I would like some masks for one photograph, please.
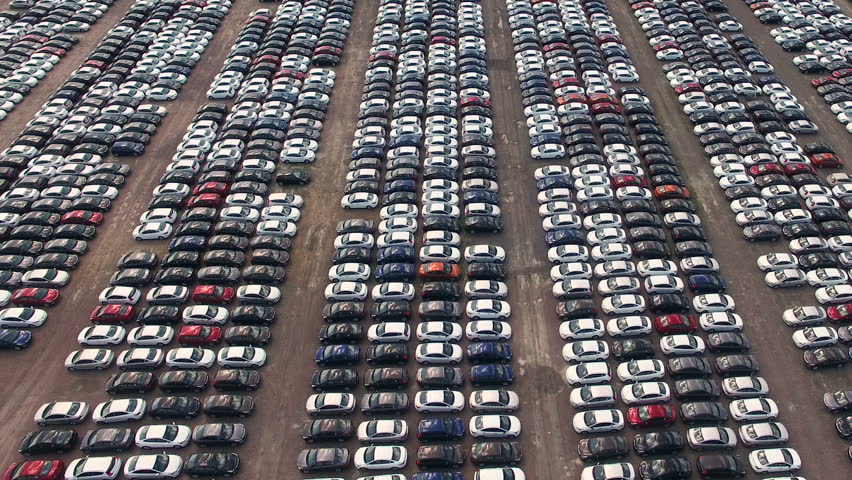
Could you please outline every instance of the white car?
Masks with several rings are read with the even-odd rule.
[[[693,300],[693,306],[698,313],[727,312],[733,311],[735,307],[735,302],[731,296],[723,294],[705,294],[695,296]],[[850,292],[850,298],[852,298],[852,292]]]
[[[762,446],[783,444],[787,442],[789,438],[789,432],[783,424],[778,422],[761,422],[739,426],[739,436],[743,443],[748,446]]]
[[[678,293],[682,293],[684,289],[684,282],[679,278],[675,276],[661,275],[652,275],[644,279],[644,289],[649,294]]]
[[[660,346],[661,350],[665,355],[674,356],[702,354],[705,349],[705,345],[703,339],[694,335],[686,334],[678,334],[676,335],[665,335],[660,341]]]
[[[576,245],[564,245],[562,246],[553,247],[548,250],[548,260],[552,263],[586,262],[589,257],[589,252],[588,247]]]
[[[117,357],[116,364],[121,370],[152,370],[160,366],[165,358],[162,350],[154,348],[133,348],[131,349],[122,351]]]
[[[581,409],[604,408],[615,406],[616,396],[614,388],[610,385],[587,385],[579,388],[572,389],[569,398],[569,402],[574,408]]]
[[[138,241],[153,240],[160,240],[168,238],[173,234],[173,225],[163,222],[150,222],[138,226],[134,229],[132,234],[134,239]]]
[[[836,330],[831,327],[816,326],[808,327],[795,331],[792,336],[793,341],[796,346],[803,349],[808,348],[815,348],[833,345],[838,342],[838,335]]]
[[[465,335],[469,340],[476,341],[494,341],[507,340],[511,339],[512,331],[510,324],[506,322],[494,321],[489,321],[474,321],[468,322],[465,328]]]
[[[419,341],[424,343],[435,342],[456,342],[460,340],[463,334],[463,328],[459,323],[438,321],[429,321],[419,323],[417,327],[416,335]]]
[[[496,300],[473,300],[466,303],[466,315],[473,320],[507,320],[511,315],[511,305],[507,302]]]
[[[606,360],[609,356],[609,348],[607,343],[599,340],[581,340],[567,343],[563,346],[562,353],[563,359],[567,362],[585,362],[602,360]]]
[[[604,298],[601,303],[601,309],[606,313],[610,315],[639,314],[645,311],[645,301],[643,297],[635,294],[620,294]]]
[[[328,284],[324,291],[325,298],[330,301],[362,301],[366,299],[368,290],[366,284],[360,282],[346,281]]]
[[[29,307],[14,307],[3,309],[0,313],[0,327],[9,328],[27,328],[38,327],[44,324],[47,319],[47,315],[46,311]]]
[[[292,237],[296,235],[298,228],[294,222],[278,220],[265,220],[258,223],[256,227],[256,231],[257,235],[268,235],[284,237]]]
[[[583,318],[581,319],[570,320],[561,323],[559,329],[559,336],[565,340],[575,340],[598,339],[603,337],[606,330],[603,321],[599,319],[589,318]]]
[[[174,330],[172,327],[160,325],[148,325],[131,329],[127,337],[127,342],[133,346],[163,346],[168,344],[174,339]]]
[[[520,404],[519,396],[512,390],[476,390],[472,392],[469,397],[469,407],[476,413],[511,413],[517,410]]]
[[[607,324],[607,333],[611,336],[615,338],[629,337],[649,334],[652,330],[651,320],[645,316],[624,316],[611,319]]]
[[[78,342],[82,345],[87,346],[95,346],[120,345],[124,340],[127,332],[124,327],[112,325],[97,325],[87,327],[80,331],[77,337]]]
[[[410,326],[404,322],[382,322],[382,323],[371,325],[368,330],[367,336],[371,343],[400,343],[407,342],[410,338]]]
[[[437,262],[458,263],[461,257],[461,254],[458,248],[445,245],[433,245],[422,247],[419,252],[420,261],[425,263],[430,262]]]
[[[461,362],[463,358],[463,350],[459,345],[450,343],[424,343],[417,346],[415,353],[416,362],[423,365],[438,364],[444,364],[455,365]]]
[[[521,422],[516,416],[508,415],[474,415],[469,422],[469,431],[474,438],[516,438],[520,435],[521,429]]]
[[[70,275],[65,271],[54,269],[34,269],[26,272],[22,277],[22,283],[27,286],[55,288],[67,285],[70,280]],[[0,299],[0,305],[5,305],[8,301],[4,302]]]
[[[124,476],[129,479],[152,479],[175,478],[179,476],[183,467],[183,461],[181,457],[177,455],[157,454],[153,455],[143,455],[133,456],[127,459],[124,468]]]
[[[508,288],[505,283],[491,280],[474,280],[466,283],[464,287],[464,291],[467,296],[472,299],[492,299],[501,300],[505,299],[508,294]]]
[[[595,433],[593,434],[621,431],[624,427],[624,418],[620,411],[612,409],[605,409],[601,410],[593,410],[575,413],[572,422],[575,431],[580,434],[589,433]]]
[[[161,449],[182,448],[188,445],[192,435],[192,430],[187,425],[147,425],[139,428],[136,433],[135,438],[135,446],[145,449]]]
[[[229,315],[229,310],[225,307],[206,305],[192,305],[183,309],[182,314],[182,321],[187,324],[192,325],[223,325],[228,321]]]
[[[236,296],[240,303],[245,305],[248,304],[273,305],[279,302],[281,298],[281,290],[277,287],[268,285],[251,284],[239,286],[236,292]]]
[[[356,403],[354,395],[349,393],[322,393],[318,394],[313,394],[306,400],[306,411],[310,416],[351,414],[355,409]]]
[[[109,350],[96,348],[88,348],[71,352],[66,358],[64,365],[70,372],[81,370],[103,370],[111,366],[114,360],[115,356],[113,352]]]
[[[619,463],[613,463],[584,467],[581,474],[580,480],[636,480],[635,468],[629,463],[621,462]]]
[[[724,450],[736,448],[737,438],[735,433],[732,429],[724,427],[695,427],[687,430],[687,441],[692,448],[699,451],[704,450]]]
[[[815,287],[824,287],[847,283],[849,279],[848,274],[844,271],[837,268],[821,268],[810,271],[806,274],[807,278],[808,284]]]
[[[852,302],[852,285],[845,284],[847,285],[837,285],[818,288],[815,293],[816,298],[820,304],[838,304]]]
[[[733,377],[725,378],[722,382],[722,389],[726,396],[731,399],[762,397],[769,393],[769,388],[768,384],[762,377],[750,376],[742,376],[740,377]]]
[[[750,398],[748,399],[742,399],[731,402],[729,408],[732,417],[739,422],[745,422],[774,420],[780,414],[777,405],[772,399],[764,398]]]
[[[429,390],[427,391],[419,391],[415,396],[415,409],[421,413],[456,413],[463,410],[465,402],[464,396],[460,391],[446,390]]]
[[[406,422],[402,420],[370,420],[361,422],[357,429],[357,436],[360,441],[364,443],[387,443],[404,442],[408,436],[408,426]]]
[[[791,448],[772,448],[770,449],[761,449],[752,451],[749,455],[749,463],[753,471],[759,473],[769,473],[790,472],[799,470],[803,464],[797,451]]]
[[[375,285],[371,292],[371,297],[375,302],[390,301],[411,301],[414,297],[415,294],[413,285],[409,283],[399,282],[389,282]]]
[[[504,263],[506,256],[506,252],[502,247],[491,245],[480,244],[470,246],[465,249],[464,254],[465,261],[469,263]]]
[[[112,304],[135,305],[140,300],[141,296],[140,290],[132,287],[118,286],[120,287],[110,287],[103,289],[99,295],[99,300],[101,304]]]
[[[807,279],[806,275],[802,270],[794,268],[789,269],[777,270],[766,272],[764,279],[766,284],[771,288],[791,288],[803,286],[807,283]]]
[[[817,306],[800,306],[794,308],[786,309],[782,315],[782,319],[785,324],[792,327],[819,324],[827,319],[827,313],[824,308]]]
[[[643,382],[657,380],[661,378],[665,375],[665,366],[662,361],[654,359],[640,359],[620,363],[616,369],[616,373],[619,379],[624,383]]]
[[[356,468],[363,471],[380,470],[401,470],[407,465],[408,457],[407,450],[402,446],[371,446],[358,448],[355,453],[353,459]]]
[[[263,348],[250,346],[233,346],[220,349],[217,356],[217,362],[221,367],[230,368],[254,368],[263,366],[266,362],[267,356],[266,352]]]
[[[105,402],[99,404],[92,410],[92,418],[96,424],[105,424],[139,420],[144,416],[147,409],[147,405],[146,401],[140,398],[131,398],[127,399],[118,399]]]
[[[796,256],[786,253],[770,253],[772,254],[763,255],[758,258],[757,263],[759,269],[764,272],[769,271],[781,270],[791,268],[798,268],[799,262]]]
[[[329,270],[328,277],[331,282],[365,282],[370,278],[371,270],[369,265],[358,263],[344,263],[342,264],[334,265]]]
[[[630,405],[644,405],[668,402],[671,397],[670,387],[666,383],[660,382],[638,382],[626,385],[621,389],[621,397],[625,404]]]
[[[674,276],[678,274],[678,268],[675,263],[668,260],[658,259],[652,259],[650,260],[643,260],[638,263],[636,269],[638,274],[642,277],[646,277],[654,275],[667,275]]]
[[[566,370],[566,378],[569,384],[573,386],[584,385],[589,385],[607,383],[611,380],[612,376],[609,366],[606,362],[587,362],[569,366]]]
[[[112,480],[118,477],[121,470],[122,461],[119,457],[106,456],[104,457],[89,457],[77,459],[71,461],[65,471],[64,476],[65,480]]]

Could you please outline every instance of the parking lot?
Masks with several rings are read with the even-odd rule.
[[[579,436],[570,425],[576,411],[569,403],[562,348],[565,343],[559,336],[546,245],[543,241],[533,171],[552,162],[531,159],[505,1],[479,1],[482,6],[503,232],[490,234],[462,232],[461,247],[487,243],[505,248],[513,331],[511,342],[516,379],[511,387],[522,400],[516,415],[523,425],[519,440],[524,455],[520,466],[530,479],[579,478],[586,464],[576,455]],[[304,445],[301,435],[312,374],[325,301],[324,293],[338,222],[359,217],[380,222],[378,210],[342,210],[339,200],[344,194],[349,157],[368,60],[378,0],[358,0],[340,64],[329,68],[337,74],[314,164],[305,166],[313,179],[306,186],[271,186],[271,193],[292,192],[305,198],[283,283],[266,364],[262,368],[263,386],[255,393],[256,413],[242,421],[249,432],[246,443],[231,450],[241,454],[240,477],[301,478],[294,464],[301,450],[319,445]],[[785,241],[764,244],[746,242],[686,117],[626,0],[605,1],[641,78],[635,85],[645,90],[692,196],[702,226],[728,284],[727,293],[735,299],[760,370],[780,408],[779,420],[791,431],[788,446],[797,450],[803,459],[802,477],[827,479],[852,477],[847,441],[840,439],[834,429],[834,417],[822,407],[822,393],[850,389],[848,367],[814,372],[804,369],[801,352],[790,339],[793,330],[780,320],[785,308],[816,304],[811,287],[770,291],[755,263],[759,255],[786,250]],[[106,373],[68,372],[62,364],[69,352],[80,348],[76,333],[91,324],[88,316],[124,254],[143,249],[165,257],[169,240],[136,242],[131,234],[199,106],[207,102],[206,93],[250,13],[262,7],[275,11],[279,3],[236,0],[175,101],[158,103],[169,110],[142,156],[117,159],[133,169],[84,256],[45,325],[35,330],[33,345],[21,352],[2,351],[7,366],[0,373],[8,392],[0,410],[7,445],[1,453],[7,464],[23,460],[16,450],[19,440],[36,428],[31,415],[45,402],[61,400],[87,401],[91,407],[110,398],[103,390]],[[820,139],[831,143],[841,157],[852,149],[850,136],[777,44],[741,0],[727,0],[726,5],[776,68],[776,74],[797,95],[820,130]],[[36,88],[0,124],[0,149],[8,146],[54,92],[82,62],[108,30],[126,13],[132,1],[118,0]],[[410,476],[419,471],[413,460],[419,443],[413,434],[404,443],[410,458],[404,473]],[[467,434],[460,443],[469,459],[460,470],[466,478],[474,478],[469,452],[475,440]],[[406,421],[412,434],[424,416],[412,409],[397,418]],[[306,478],[367,476],[350,467],[344,474],[310,474]],[[60,458],[67,462],[83,456],[77,448],[66,454],[32,458]],[[202,450],[193,444],[175,452],[184,457]],[[637,431],[629,426],[617,434],[630,442]],[[354,439],[338,445],[354,453],[361,444]],[[739,445],[733,453],[747,463],[748,448]],[[643,459],[631,452],[625,459],[637,467]],[[411,360],[406,368],[411,379],[416,375],[417,363]],[[839,170],[820,168],[819,175],[849,171],[848,165]],[[457,416],[466,424],[473,414],[467,408]],[[698,454],[687,447],[685,455],[694,464]],[[368,418],[358,412],[351,417],[355,425]],[[184,423],[192,426],[204,423],[203,416]],[[82,436],[94,423],[74,428]],[[353,392],[359,398],[368,392],[359,385]],[[849,4],[837,2],[841,9],[852,15]],[[461,390],[466,396],[474,389],[467,383]],[[407,391],[412,400],[418,388],[412,385]],[[150,400],[160,393],[146,393],[140,396]],[[749,471],[747,478],[767,478]],[[155,422],[147,418],[132,427]],[[362,320],[365,331],[373,321]],[[737,429],[730,419],[725,426]]]

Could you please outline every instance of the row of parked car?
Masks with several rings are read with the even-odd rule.
[[[621,430],[626,422],[638,428],[672,424],[680,418],[692,427],[684,435],[671,430],[638,435],[633,445],[641,455],[676,453],[688,443],[696,449],[733,448],[737,442],[735,431],[721,426],[729,415],[747,424],[741,430],[743,443],[770,445],[786,440],[786,428],[772,420],[778,415],[760,409],[774,404],[763,396],[769,392],[754,358],[747,354],[749,341],[741,332],[743,322],[733,311],[733,299],[723,294],[725,286],[683,182],[649,102],[641,89],[624,87],[616,94],[606,82],[594,81],[612,93],[591,94],[581,91],[581,98],[594,105],[605,101],[618,107],[615,112],[594,113],[572,123],[588,133],[588,141],[575,143],[587,150],[583,158],[572,156],[570,166],[554,165],[535,170],[542,216],[553,269],[554,295],[561,300],[557,312],[562,321],[560,333],[568,341],[562,355],[571,365],[566,373],[569,383],[577,387],[571,394],[571,405],[581,409],[572,422],[578,433],[599,433]],[[593,462],[625,456],[628,447],[621,437],[601,436],[583,440],[578,448],[581,457]],[[687,478],[693,469],[683,456],[644,461],[637,471],[640,478]],[[567,76],[563,72],[553,75],[558,56],[570,57],[570,51],[560,52],[556,31],[540,29],[545,61],[533,64],[531,77],[552,75],[552,85]],[[731,455],[703,455],[696,463],[704,477],[745,475],[741,462]],[[583,478],[636,478],[637,472],[629,463],[613,463],[586,468]],[[528,117],[541,113],[560,115],[549,97],[533,100],[531,92],[524,89]],[[666,374],[666,363],[652,359],[654,348],[647,336],[656,329],[661,334],[660,349],[668,358],[668,373],[677,380],[671,385],[659,381]],[[550,8],[539,3],[534,6],[522,5],[510,10],[510,23],[523,24],[512,13],[526,13],[545,19]],[[792,469],[798,468],[795,452],[771,449],[755,451],[753,469],[764,471],[758,457],[794,457]],[[615,408],[615,389],[607,384],[615,375],[625,384],[620,396],[630,406],[626,415]],[[598,308],[592,300],[592,277],[598,277],[597,291],[604,297],[599,309],[613,318],[607,322],[594,318]],[[678,265],[671,261],[663,227],[670,232],[687,282],[678,277]],[[515,40],[516,59],[537,47]],[[592,2],[585,2],[586,12],[600,17],[608,14]],[[606,361],[611,354],[624,362],[612,373]],[[605,143],[603,150],[594,143],[594,124]],[[755,429],[780,434],[753,440]],[[720,354],[713,363],[700,356],[705,350]],[[723,392],[733,400],[728,410],[718,401]],[[563,18],[566,34],[581,28]],[[660,317],[652,321],[643,315],[647,306]],[[711,333],[705,339],[694,333],[700,325]],[[598,340],[607,334],[619,339],[611,345]],[[695,296],[691,303],[683,294],[687,283]],[[670,403],[672,396],[682,401],[680,414]],[[646,188],[645,167],[654,187],[653,193]],[[519,77],[529,73],[519,58]],[[702,320],[687,313],[692,303]],[[714,371],[723,377],[721,383],[711,380]],[[644,288],[648,294],[648,303],[639,292]],[[637,266],[629,259],[642,259]]]
[[[8,11],[0,13],[2,27],[0,31],[0,75],[4,79],[0,83],[0,120],[4,119],[79,40],[76,36],[69,35],[70,32],[86,31],[112,6],[113,0],[65,0],[61,1],[39,0],[24,14]]]
[[[763,2],[747,1],[756,16],[766,15],[768,11],[776,21],[770,23],[785,25],[770,30],[771,37],[787,52],[806,52],[792,58],[792,62],[804,74],[829,74],[812,80],[811,84],[823,98],[837,118],[851,132],[849,102],[852,98],[847,90],[847,85],[852,79],[847,79],[852,67],[847,58],[852,48],[852,21],[834,2],[822,0],[796,2],[780,1]]]
[[[69,370],[104,369],[117,362],[124,372],[110,376],[105,389],[112,395],[149,392],[156,387],[171,395],[147,401],[141,398],[117,398],[98,405],[92,412],[96,424],[109,424],[143,419],[147,414],[156,419],[192,418],[202,413],[210,417],[243,417],[253,414],[256,402],[247,393],[259,387],[261,378],[255,369],[266,361],[264,346],[271,339],[269,325],[276,317],[272,306],[280,300],[280,290],[274,285],[283,281],[283,267],[289,259],[289,248],[303,199],[291,193],[267,194],[275,168],[253,169],[249,159],[240,163],[245,145],[233,147],[236,158],[229,162],[205,161],[203,174],[210,176],[207,183],[225,183],[216,206],[235,196],[266,205],[289,211],[291,229],[284,235],[256,234],[255,223],[241,215],[232,219],[213,208],[203,208],[183,221],[162,262],[152,253],[134,252],[124,256],[90,317],[94,325],[83,330],[78,337],[84,349],[70,353],[65,363]],[[121,451],[134,445],[146,448],[182,448],[191,440],[202,446],[237,446],[245,440],[245,426],[237,423],[210,423],[191,429],[183,424],[142,426],[134,435],[132,429],[112,425],[92,431],[83,440],[87,453]],[[124,462],[124,473],[130,478],[173,478],[183,471],[192,475],[230,475],[237,471],[240,459],[236,454],[219,452],[194,454],[185,461],[178,455],[133,456]],[[234,106],[229,117],[227,105],[203,105],[193,123],[210,122],[215,125],[213,141],[221,123],[222,142],[230,138],[247,139],[259,131],[257,108],[246,108],[246,102]],[[89,457],[72,462],[65,470],[67,478],[114,477],[121,471],[122,460],[114,457]],[[88,406],[78,402],[53,402],[36,414],[39,424],[81,423],[88,415]],[[181,168],[167,167],[165,183],[180,182],[192,183],[203,169],[196,157],[182,160]],[[34,452],[63,438],[73,446],[77,437],[66,432],[35,432],[21,444],[26,451],[35,444]],[[239,169],[254,193],[235,192],[230,176]],[[46,463],[23,462],[10,468],[14,479]],[[276,146],[257,141],[253,151],[278,159]],[[204,399],[179,395],[204,391],[211,385],[219,392]],[[311,72],[321,85],[334,81],[332,72]],[[126,341],[132,348],[117,355],[109,347]],[[154,208],[164,208],[169,199],[155,193]],[[289,125],[276,123],[265,128],[282,134]],[[165,364],[172,369],[156,377],[151,370]],[[209,348],[224,340],[228,344],[215,355]],[[176,341],[182,345],[165,353],[159,348]],[[222,367],[213,375],[203,371],[214,363]],[[236,297],[242,305],[231,310],[225,307]],[[142,326],[127,330],[124,325],[135,320]],[[144,288],[153,282],[157,285],[145,294]],[[250,284],[235,288],[241,278]],[[238,269],[250,258],[253,265]],[[179,333],[174,325],[183,321]],[[237,326],[225,328],[229,320]],[[140,307],[143,296],[148,306]],[[195,305],[180,307],[191,300]],[[203,284],[190,287],[195,280]]]
[[[789,247],[792,254],[776,253],[758,258],[758,266],[766,272],[765,281],[772,288],[798,287],[808,283],[817,288],[816,297],[821,304],[841,304],[849,301],[852,290],[847,283],[848,275],[842,268],[848,266],[849,231],[846,176],[842,174],[830,175],[827,183],[817,176],[814,166],[841,166],[842,162],[829,144],[814,142],[799,146],[795,136],[783,131],[766,132],[765,123],[757,123],[758,129],[764,136],[769,152],[745,155],[740,146],[738,154],[722,154],[709,158],[721,186],[732,201],[731,208],[737,215],[737,223],[744,227],[744,236],[750,240],[773,240],[783,236],[790,240]],[[812,341],[798,343],[817,350],[804,352],[805,364],[812,369],[847,363],[848,355],[845,350],[825,346],[832,330],[822,329],[818,340],[809,329]],[[765,91],[777,107],[789,90],[770,76],[762,78]],[[696,125],[695,133],[704,137],[710,135],[708,128],[742,131],[741,122],[715,125],[711,122]],[[754,119],[760,119],[769,109],[755,102],[747,102],[745,107]],[[684,90],[681,75],[667,65],[668,75],[677,93]],[[685,104],[684,111],[695,119],[702,114],[691,111],[695,104],[681,92],[681,103]],[[801,208],[799,197],[804,201],[805,209]],[[725,104],[716,104],[716,109]]]

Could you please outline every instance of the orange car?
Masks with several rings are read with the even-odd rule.
[[[655,188],[654,193],[658,199],[689,199],[690,195],[689,191],[685,188],[675,185],[662,185]]]
[[[452,264],[440,262],[431,262],[433,263],[422,264],[419,269],[419,274],[421,278],[429,280],[456,280],[460,278],[461,274],[461,268],[456,264]]]

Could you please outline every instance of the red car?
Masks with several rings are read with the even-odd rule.
[[[283,69],[285,70],[280,70],[275,73],[274,78],[279,78],[283,77],[294,78],[300,80],[304,80],[306,77],[306,73],[295,70],[289,69]]]
[[[91,321],[95,323],[114,324],[123,324],[127,323],[133,319],[135,315],[135,309],[132,305],[106,304],[108,305],[98,306],[91,312],[89,317]]]
[[[95,226],[100,225],[103,219],[103,215],[101,213],[84,210],[75,210],[65,213],[61,218],[61,223],[66,224],[79,224]]]
[[[591,113],[595,115],[605,113],[612,113],[614,114],[621,113],[621,108],[619,105],[609,102],[600,102],[590,106]]]
[[[838,84],[835,78],[828,76],[823,76],[825,77],[820,77],[812,80],[811,82],[812,86],[817,87],[826,85],[831,84]]]
[[[221,304],[230,302],[233,298],[235,294],[234,288],[219,286],[212,285],[200,285],[195,287],[192,294],[192,300],[198,303],[216,303]]]
[[[463,107],[465,107],[474,105],[484,107],[491,107],[491,101],[483,97],[477,96],[466,96],[461,98],[460,105]]]
[[[58,480],[62,478],[65,468],[65,464],[60,460],[32,460],[19,463],[13,463],[6,469],[1,480]]]
[[[836,323],[845,323],[852,322],[852,304],[841,304],[843,305],[832,306],[827,308],[827,316],[830,321]]]
[[[618,175],[613,178],[613,184],[615,188],[619,188],[628,186],[632,186],[647,187],[647,181],[644,177],[640,177],[633,175]]]
[[[438,35],[432,37],[430,42],[432,45],[439,44],[446,44],[454,46],[456,45],[456,40],[450,37]]]
[[[206,182],[197,186],[192,190],[193,195],[196,195],[204,193],[212,193],[216,194],[223,195],[227,192],[228,188],[228,184],[221,182]]]
[[[556,50],[561,50],[570,51],[570,47],[566,43],[562,42],[553,42],[543,46],[543,52],[548,52]]]
[[[190,325],[181,327],[177,339],[180,344],[186,346],[207,345],[211,345],[219,343],[222,337],[222,331],[220,327],[195,325]]]
[[[670,405],[650,405],[648,406],[632,407],[628,409],[627,418],[631,426],[636,427],[645,427],[671,425],[677,421],[677,413]]]
[[[60,299],[60,294],[58,290],[49,288],[24,288],[14,291],[11,302],[16,305],[23,306],[43,306],[55,304]]]
[[[623,43],[621,38],[612,34],[605,34],[597,37],[597,42],[600,44],[608,42]]]
[[[340,47],[326,46],[321,46],[315,49],[314,53],[315,55],[322,54],[327,54],[341,56],[343,51]]]
[[[756,177],[771,174],[784,174],[784,169],[780,165],[773,163],[769,163],[765,164],[761,164],[752,166],[749,168],[749,172],[751,175]]]
[[[844,161],[839,157],[834,154],[830,153],[818,153],[810,156],[811,161],[816,165],[820,167],[836,168],[840,168],[844,165]]]
[[[456,264],[451,264],[440,262],[432,262],[430,263],[422,264],[419,269],[419,274],[421,278],[429,280],[458,280],[461,276],[461,268]]]
[[[688,189],[675,185],[663,185],[655,188],[654,191],[655,196],[659,199],[688,199],[690,196]]]
[[[791,177],[798,174],[811,174],[816,175],[817,173],[816,169],[812,165],[805,163],[801,162],[799,163],[791,163],[787,164],[783,167],[785,174]]]
[[[657,331],[662,334],[676,334],[689,333],[695,331],[698,326],[698,322],[695,316],[678,314],[670,314],[668,315],[659,316],[655,318],[654,325]]]
[[[223,201],[222,196],[214,193],[205,193],[192,196],[187,203],[187,208],[202,207],[206,207],[219,208]]]
[[[397,61],[397,55],[395,52],[387,51],[382,51],[375,54],[370,55],[369,60],[371,62],[381,59],[388,59],[393,61]]]
[[[831,73],[832,76],[836,78],[843,78],[852,75],[852,69],[848,68],[846,68],[842,69],[836,70]]]
[[[588,99],[582,94],[574,93],[569,94],[557,97],[557,104],[562,105],[573,103],[587,103]]]
[[[654,51],[661,51],[670,48],[677,48],[680,46],[676,43],[671,41],[666,41],[653,46]]]
[[[578,77],[565,77],[557,80],[553,82],[554,88],[560,88],[566,86],[580,86],[580,82]]]
[[[704,91],[700,83],[694,82],[684,84],[676,86],[674,91],[678,94],[693,92],[699,92]]]

